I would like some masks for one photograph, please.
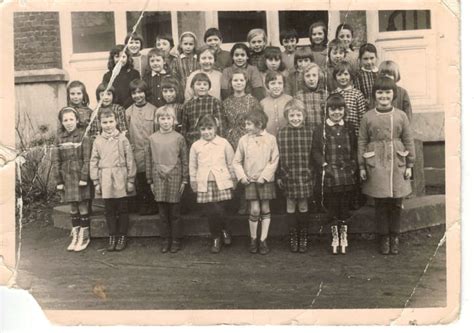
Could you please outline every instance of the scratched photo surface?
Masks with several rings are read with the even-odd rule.
[[[115,0],[110,1],[31,3],[3,7],[3,29],[11,46],[2,52],[2,68],[8,77],[2,84],[2,118],[11,130],[1,135],[2,230],[2,283],[29,291],[52,322],[67,324],[206,324],[229,323],[280,324],[419,324],[450,322],[458,316],[460,287],[459,208],[459,42],[458,2],[412,1],[379,3],[339,1],[237,3]],[[141,312],[115,310],[152,310],[150,317]]]

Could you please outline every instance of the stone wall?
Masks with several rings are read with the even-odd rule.
[[[14,16],[14,65],[15,71],[44,69],[51,68],[62,68],[61,47],[59,20],[59,12],[16,12]]]

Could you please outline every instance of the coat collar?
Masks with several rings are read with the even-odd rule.
[[[344,126],[344,120],[342,119],[338,122],[336,123],[332,121],[332,120],[328,118],[326,121],[326,124],[331,127],[336,126],[334,125]]]
[[[372,73],[378,73],[378,67],[373,68],[375,69],[370,70],[364,69],[366,68],[361,67],[361,70],[365,72]]]

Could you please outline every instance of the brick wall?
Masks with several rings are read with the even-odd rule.
[[[14,60],[14,67],[16,71],[27,70],[34,70],[52,68],[62,68],[59,17],[58,12],[18,12],[14,14],[14,47],[15,51]]]

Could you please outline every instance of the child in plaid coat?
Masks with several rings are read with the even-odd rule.
[[[162,253],[170,252],[174,253],[180,250],[180,241],[181,233],[179,207],[179,203],[187,182],[189,169],[188,166],[188,153],[184,137],[173,129],[176,122],[175,110],[170,104],[158,109],[156,117],[158,121],[159,130],[149,137],[147,143],[145,153],[146,174],[147,180],[158,204],[160,219],[160,234],[163,239],[161,250]]]
[[[61,130],[55,141],[55,148],[52,152],[52,162],[54,167],[57,186],[57,190],[61,192],[62,201],[69,203],[72,225],[72,230],[71,232],[72,240],[67,249],[69,251],[82,251],[87,247],[90,241],[89,201],[92,197],[89,176],[90,142],[88,137],[84,135],[84,129],[77,127],[80,123],[78,112],[73,107],[66,107],[60,110],[58,117],[61,124]]]
[[[130,142],[125,135],[117,127],[118,116],[113,110],[107,109],[99,114],[100,125],[102,130],[100,135],[94,141],[90,163],[90,168],[91,178],[94,183],[96,194],[104,199],[106,221],[108,226],[109,236],[107,251],[122,251],[126,246],[129,220],[128,201],[128,197],[135,195],[135,186],[136,166]]]
[[[232,191],[235,187],[236,183],[236,179],[232,165],[234,152],[229,142],[225,139],[217,135],[218,122],[212,115],[207,114],[200,117],[196,126],[199,130],[201,138],[191,146],[189,162],[189,170],[191,187],[193,191],[197,193],[197,203],[204,204],[213,241],[211,252],[216,253],[220,252],[221,248],[222,237],[226,245],[231,245],[231,237],[226,226],[224,218],[225,202],[232,199]]]
[[[317,169],[322,171],[322,189],[324,201],[324,205],[327,209],[332,222],[331,228],[332,238],[332,248],[333,254],[337,254],[340,248],[341,253],[345,255],[348,244],[347,237],[347,226],[346,221],[350,216],[349,209],[352,192],[356,183],[357,171],[357,152],[355,132],[350,123],[343,121],[347,108],[344,98],[341,94],[334,93],[330,95],[327,101],[327,117],[324,123],[319,125],[315,131],[313,137],[312,158]]]
[[[371,108],[375,107],[375,103],[372,97],[372,89],[375,81],[378,76],[379,71],[376,65],[377,57],[377,48],[372,44],[368,43],[361,46],[359,50],[359,56],[360,68],[358,72],[354,81],[355,87],[362,92],[366,100],[366,104]]]
[[[222,102],[216,98],[209,95],[209,90],[211,86],[211,82],[206,73],[198,73],[192,78],[191,85],[194,91],[194,97],[184,104],[183,108],[181,133],[185,138],[189,148],[193,143],[199,139],[200,133],[197,124],[200,117],[204,115],[209,114],[218,120],[219,130],[218,134],[224,134],[227,128],[227,120],[223,111]]]
[[[292,252],[299,252],[303,253],[307,251],[308,206],[308,198],[312,197],[313,187],[313,178],[312,165],[310,157],[312,145],[312,129],[305,125],[306,113],[303,102],[295,99],[288,102],[284,109],[284,114],[289,124],[278,132],[277,139],[280,155],[280,162],[277,174],[277,182],[280,188],[282,188],[287,199],[287,220],[289,225],[290,235],[290,248]],[[297,207],[299,212],[298,216],[295,216]]]
[[[245,199],[250,201],[250,208],[249,225],[251,237],[249,251],[253,253],[267,254],[269,249],[266,241],[270,225],[271,218],[270,213],[270,200],[275,199],[276,195],[274,180],[274,176],[278,165],[279,155],[277,143],[275,137],[265,131],[266,123],[268,122],[268,118],[265,113],[257,109],[250,112],[245,115],[245,127],[248,133],[240,139],[233,162],[233,167],[238,179],[245,187]],[[261,219],[261,233],[260,240],[257,244],[257,232],[259,219]]]

